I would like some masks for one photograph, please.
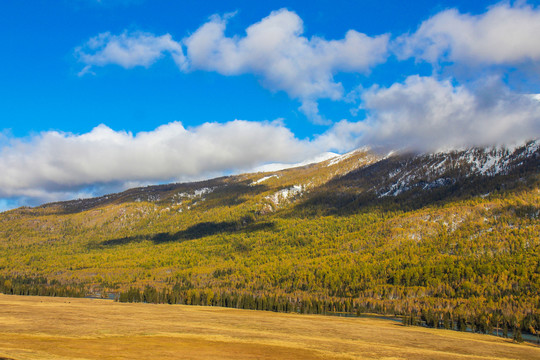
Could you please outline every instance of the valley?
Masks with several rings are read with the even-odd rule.
[[[232,308],[313,314],[350,314],[375,313],[401,316],[406,324],[489,333],[538,335],[540,330],[540,235],[539,141],[511,149],[472,149],[460,152],[429,154],[379,154],[366,148],[318,163],[279,171],[238,175],[193,183],[151,186],[93,199],[83,199],[9,211],[0,215],[0,291],[7,294],[106,297],[125,302],[223,306]]]

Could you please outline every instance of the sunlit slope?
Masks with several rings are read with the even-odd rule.
[[[277,211],[297,203],[313,190],[335,177],[375,161],[376,157],[364,151],[358,151],[332,163],[328,161],[299,168],[273,172],[242,175],[194,183],[165,185],[134,189],[97,198],[49,204],[33,209],[23,208],[0,214],[0,245],[5,255],[0,258],[0,266],[5,274],[34,276],[43,275],[64,281],[73,279],[98,283],[107,278],[113,283],[129,284],[133,279],[146,279],[148,269],[153,273],[163,271],[169,277],[179,269],[204,263],[193,257],[176,256],[175,252],[204,254],[208,246],[221,248],[226,247],[225,253],[235,253],[235,248],[230,245],[249,243],[245,236],[256,232],[275,233],[278,218],[273,216]],[[145,263],[151,258],[137,253],[142,250],[150,256],[155,251],[164,258]]]

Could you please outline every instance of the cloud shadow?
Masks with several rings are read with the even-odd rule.
[[[204,222],[191,226],[184,230],[173,233],[165,232],[149,235],[139,235],[106,240],[97,245],[101,247],[111,247],[140,242],[147,240],[151,241],[155,244],[190,241],[218,234],[228,234],[240,232],[253,232],[267,230],[271,230],[275,228],[274,222],[264,222],[256,223],[244,219],[240,221],[224,222]]]

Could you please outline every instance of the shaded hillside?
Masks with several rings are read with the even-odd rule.
[[[540,142],[536,141],[514,149],[499,148],[475,149],[432,154],[398,154],[386,157],[372,164],[358,168],[342,176],[336,177],[321,187],[299,207],[331,213],[346,213],[352,211],[365,211],[374,207],[380,207],[405,210],[417,209],[431,204],[481,196],[485,197],[494,192],[510,191],[536,183],[540,170]]]

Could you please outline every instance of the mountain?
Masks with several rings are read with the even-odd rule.
[[[65,295],[108,294],[121,300],[217,305],[282,311],[327,312],[373,312],[404,315],[409,323],[422,322],[433,326],[472,327],[488,333],[493,327],[529,330],[540,324],[540,262],[540,140],[513,147],[474,148],[433,154],[381,153],[365,148],[319,162],[283,170],[238,175],[191,183],[143,187],[101,197],[47,204],[34,208],[21,208],[0,214],[0,291],[11,293]]]

